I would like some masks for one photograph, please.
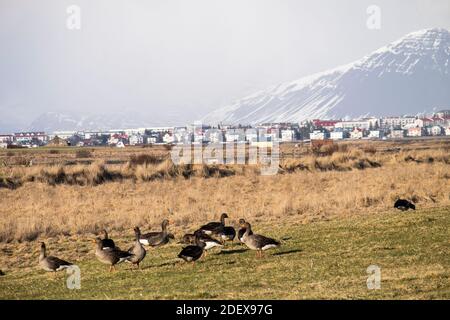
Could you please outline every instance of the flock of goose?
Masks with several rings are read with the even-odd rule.
[[[167,227],[169,224],[169,220],[162,221],[162,230],[159,232],[151,232],[142,234],[138,226],[134,228],[135,238],[134,245],[125,251],[116,246],[113,240],[109,238],[106,230],[102,230],[103,238],[98,237],[92,241],[96,244],[95,251],[95,255],[100,262],[109,265],[109,271],[115,270],[115,265],[124,262],[128,262],[140,269],[140,264],[146,256],[146,250],[144,246],[158,247],[167,244],[170,240],[175,238],[173,234],[168,232]],[[211,222],[202,226],[192,234],[188,234],[184,235],[179,243],[187,244],[177,256],[185,261],[194,263],[201,257],[206,255],[208,250],[215,247],[219,247],[224,245],[226,241],[233,241],[236,236],[236,232],[233,227],[225,225],[225,220],[229,216],[224,212],[218,222]],[[280,242],[274,239],[253,233],[250,224],[243,219],[239,219],[240,228],[237,235],[239,241],[244,244],[250,249],[256,251],[256,255],[261,258],[263,251],[280,246]],[[42,241],[39,262],[40,267],[45,270],[54,272],[63,270],[73,265],[73,264],[64,260],[46,254],[46,246]]]

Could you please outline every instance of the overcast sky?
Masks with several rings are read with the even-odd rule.
[[[2,128],[24,126],[40,114],[47,111],[84,113],[137,112],[150,121],[166,121],[170,124],[195,120],[209,112],[249,93],[283,81],[288,81],[353,61],[390,42],[412,31],[432,27],[450,28],[450,1],[446,0],[229,0],[84,0],[0,0],[0,124]],[[81,30],[70,30],[66,27],[67,7],[74,4],[81,8]],[[368,5],[377,4],[381,9],[381,30],[369,30],[366,25]]]

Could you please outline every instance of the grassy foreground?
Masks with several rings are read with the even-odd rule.
[[[254,253],[237,244],[227,246],[221,251],[210,252],[208,256],[193,267],[175,258],[181,247],[174,243],[162,248],[149,250],[143,264],[143,270],[131,271],[128,264],[120,265],[116,273],[107,273],[107,266],[100,264],[94,257],[92,251],[79,250],[86,253],[77,263],[81,269],[81,290],[70,290],[66,288],[65,276],[61,272],[56,279],[39,269],[15,269],[0,277],[0,299],[7,299],[450,299],[450,207],[403,213],[391,211],[369,216],[352,217],[307,224],[271,225],[255,224],[255,232],[285,239],[280,249],[268,252],[262,260],[256,259]],[[368,290],[366,283],[367,277],[366,268],[373,263],[381,268],[381,290]],[[56,254],[64,257],[64,252]]]

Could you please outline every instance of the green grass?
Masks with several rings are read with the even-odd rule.
[[[81,290],[68,290],[65,285],[65,276],[61,272],[55,280],[50,275],[38,269],[13,270],[0,278],[0,298],[5,299],[450,299],[450,207],[403,213],[391,211],[374,215],[319,222],[310,224],[268,225],[255,224],[253,231],[279,238],[287,238],[280,249],[266,252],[264,259],[255,259],[255,253],[239,245],[228,245],[225,249],[212,252],[193,267],[178,260],[176,256],[180,249],[180,245],[172,244],[162,248],[149,250],[143,264],[143,270],[130,271],[128,264],[119,265],[116,273],[107,273],[107,266],[100,263],[89,252],[78,264],[81,269]],[[368,290],[366,284],[368,265],[377,264],[381,269],[381,290]]]

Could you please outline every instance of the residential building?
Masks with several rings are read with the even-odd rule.
[[[310,133],[310,140],[324,140],[326,137],[326,133],[319,130],[314,130],[314,131]]]
[[[371,127],[371,123],[373,123],[369,120],[358,120],[354,121],[343,121],[336,123],[334,127],[337,129],[348,130],[358,129],[369,130]]]
[[[48,135],[43,132],[17,132],[19,133],[14,133],[14,139],[17,143],[22,144],[43,144],[47,142],[48,140]]]
[[[9,134],[7,135],[0,135],[0,143],[8,143],[6,144],[13,142],[14,140],[14,136]]]
[[[450,136],[450,126],[446,127],[444,131],[445,131],[445,135],[448,136]]]
[[[363,138],[364,130],[359,128],[355,128],[354,130],[350,132],[350,138],[353,139],[361,139]]]
[[[393,131],[392,129],[388,137],[392,139],[397,139],[404,138],[404,130],[400,129],[394,129]]]
[[[421,137],[423,134],[423,128],[421,127],[411,127],[407,129],[407,136],[410,137]]]
[[[433,136],[438,136],[443,134],[443,128],[441,126],[435,125],[430,128],[429,133]]]
[[[380,126],[384,128],[403,128],[408,125],[415,124],[416,118],[416,117],[409,116],[405,116],[403,117],[385,117],[380,119]]]
[[[312,121],[314,127],[319,129],[321,128],[325,129],[329,131],[332,131],[337,123],[341,122],[341,120],[322,120],[316,119]]]
[[[295,134],[294,130],[288,129],[284,130],[281,130],[281,141],[284,142],[290,142],[294,140],[295,138]]]
[[[330,138],[333,140],[340,140],[344,139],[344,131],[333,131],[331,132],[330,133]]]

